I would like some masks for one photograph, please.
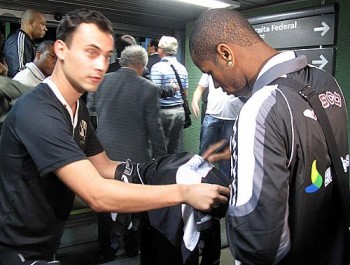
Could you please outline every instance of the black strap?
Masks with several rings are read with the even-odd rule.
[[[283,75],[298,71],[298,70],[302,69],[307,66],[307,58],[305,55],[301,55],[293,59],[284,62],[274,66],[269,69],[258,78],[255,83],[253,88],[252,93],[254,93],[258,90],[267,85],[268,85],[279,77]]]
[[[181,95],[184,102],[186,99],[186,95],[182,86],[181,80],[174,66],[172,65],[174,64],[170,64],[170,65],[174,72],[179,86],[180,88]]]
[[[309,85],[305,85],[298,81],[294,79],[290,78],[279,78],[270,84],[284,85],[291,88],[297,90],[300,95],[307,100],[314,111],[317,117],[317,119],[323,131],[331,160],[335,174],[335,182],[340,195],[339,197],[340,199],[345,217],[349,231],[350,233],[350,199],[349,182],[349,178],[344,170],[341,159],[333,132],[327,115],[319,100],[318,93]]]

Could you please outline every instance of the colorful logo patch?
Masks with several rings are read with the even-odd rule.
[[[308,193],[313,193],[317,191],[322,186],[323,182],[322,176],[320,174],[317,169],[316,164],[316,160],[314,160],[312,164],[311,173],[311,180],[312,184],[305,188],[305,192]]]

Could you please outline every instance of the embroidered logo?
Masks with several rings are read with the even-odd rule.
[[[310,119],[317,120],[317,116],[315,115],[314,111],[310,109],[306,109],[303,113],[305,117],[312,118]]]
[[[85,142],[87,134],[87,125],[86,121],[83,120],[80,122],[79,129],[80,143],[83,144],[85,144]]]
[[[127,176],[123,174],[121,178],[121,182],[122,181],[126,183],[129,183],[129,180]]]
[[[305,188],[305,192],[308,193],[313,193],[319,190],[323,183],[323,181],[322,177],[318,171],[316,165],[316,160],[314,160],[312,164],[311,173],[311,180],[312,184]]]
[[[347,154],[345,158],[341,157],[341,159],[343,166],[344,172],[346,173],[348,172],[349,164],[349,154]]]
[[[327,169],[325,173],[325,175],[324,186],[327,187],[332,181],[332,172],[330,167],[328,168]]]
[[[336,92],[333,93],[328,91],[325,93],[323,93],[319,95],[319,98],[323,107],[323,108],[327,108],[331,106],[332,105],[339,106],[337,107],[342,107],[342,103],[341,96]]]

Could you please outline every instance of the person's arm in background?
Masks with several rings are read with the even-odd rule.
[[[176,84],[174,85],[163,85],[161,81],[162,79],[162,73],[157,69],[159,68],[157,64],[151,68],[151,72],[148,68],[144,68],[146,69],[143,74],[143,76],[151,81],[158,86],[159,90],[159,97],[162,98],[173,97],[175,94],[179,89],[179,88]]]
[[[194,114],[197,119],[199,118],[200,114],[200,103],[203,92],[208,88],[202,86],[198,84],[197,88],[196,89],[193,94],[192,99],[191,106]]]
[[[164,137],[162,126],[160,121],[159,108],[159,104],[158,87],[152,84],[145,88],[148,90],[144,92],[145,98],[144,97],[145,106],[144,104],[145,119],[145,123],[151,144],[153,153],[154,154],[154,158],[158,158],[167,154],[167,151],[165,146]]]
[[[4,97],[5,98],[10,101],[15,99],[17,98],[28,90],[30,89],[26,86],[17,81],[16,81],[4,76],[0,76],[0,97],[1,101]]]
[[[195,116],[198,119],[200,115],[200,109],[199,105],[202,97],[202,95],[206,88],[207,90],[209,86],[209,78],[208,74],[203,73],[199,81],[196,89],[194,93],[193,94],[191,106]]]
[[[86,101],[86,105],[88,109],[90,117],[91,122],[94,128],[97,129],[98,122],[98,118],[96,110],[96,92],[86,92],[87,94]]]
[[[6,62],[1,63],[0,61],[0,76],[7,76],[8,69],[7,64],[4,63]]]
[[[172,97],[174,96],[176,92],[180,90],[178,86],[175,84],[172,86],[159,86],[159,94],[160,98]]]

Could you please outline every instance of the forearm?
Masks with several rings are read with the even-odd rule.
[[[28,90],[28,87],[27,87],[16,81],[9,78],[0,76],[0,85],[1,83],[0,92],[0,98],[2,98],[4,97],[9,100],[9,101],[18,97]]]
[[[102,178],[96,168],[87,160],[81,160],[62,167],[56,170],[55,173],[63,183],[81,198],[95,211],[108,212],[137,212],[172,206],[182,203],[188,204],[199,210],[206,211],[210,210],[213,205],[218,202],[227,202],[227,198],[230,190],[226,187],[209,184],[177,185],[145,185],[126,183],[122,181],[131,182],[139,177],[133,174],[134,179],[130,179],[124,175],[131,171],[126,168],[126,164],[118,166],[119,173],[114,171],[116,179],[110,179]],[[137,169],[135,168],[135,174],[139,174]],[[133,164],[134,168],[137,165]]]
[[[117,167],[120,163],[119,161],[114,161],[108,158],[105,152],[103,152],[99,154],[88,158],[89,160],[94,166],[97,170],[100,176],[107,179],[114,179],[115,172]]]
[[[173,97],[175,94],[174,87],[172,86],[159,86],[159,96],[160,98]]]
[[[184,195],[189,186],[181,185],[145,185],[125,183],[120,181],[115,181],[108,184],[108,188],[101,191],[97,205],[97,198],[94,205],[98,206],[94,209],[97,211],[114,212],[122,213],[141,212],[166,207],[177,205],[185,202]]]

